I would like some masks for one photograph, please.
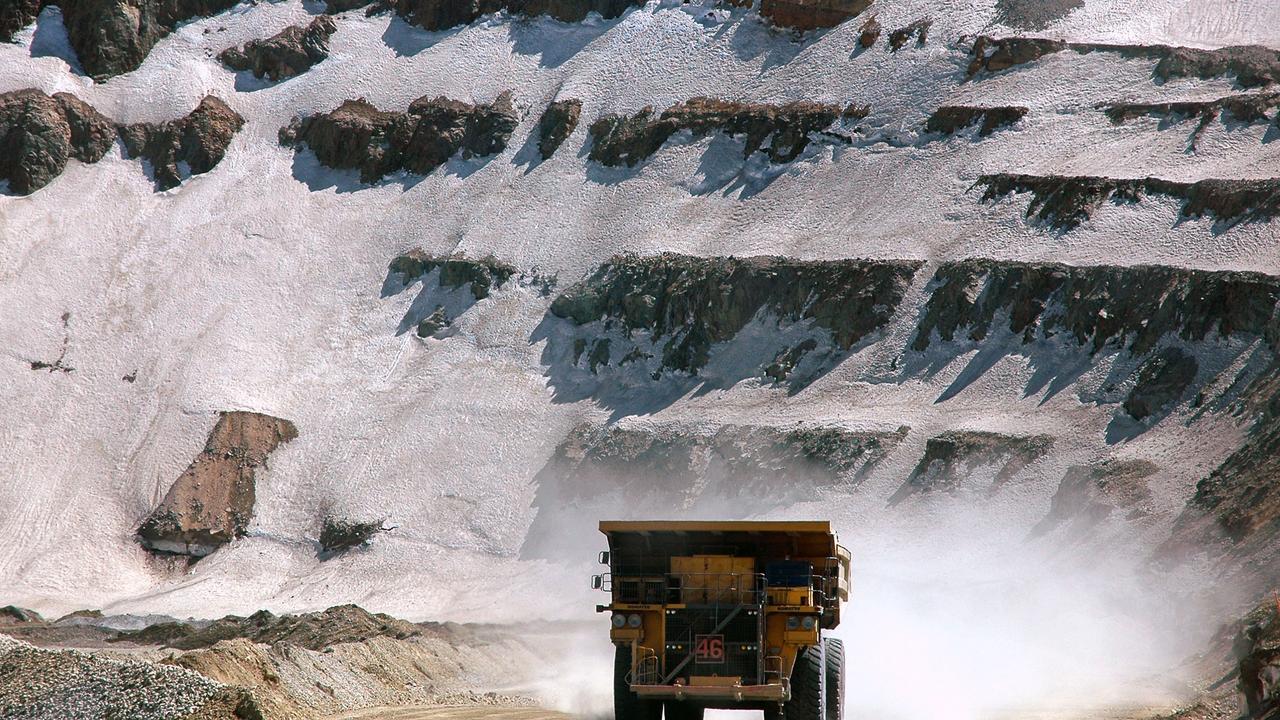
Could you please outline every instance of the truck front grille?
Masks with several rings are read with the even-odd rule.
[[[760,611],[754,607],[743,607],[717,632],[713,632],[734,609],[734,606],[714,606],[701,608],[670,609],[666,611],[666,629],[665,668],[668,675],[687,659],[691,659],[675,677],[687,680],[694,676],[740,677],[745,685],[759,683],[760,634]]]

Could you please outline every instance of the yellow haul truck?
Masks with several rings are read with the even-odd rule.
[[[593,586],[610,593],[611,603],[597,606],[597,611],[611,613],[611,639],[616,646],[614,696],[616,720],[658,720],[664,712],[668,720],[701,720],[705,708],[764,709],[767,720],[841,720],[844,691],[844,656],[841,641],[822,635],[839,624],[841,604],[849,593],[849,557],[826,522],[617,521],[600,523],[610,549],[599,556],[609,571],[593,578]]]

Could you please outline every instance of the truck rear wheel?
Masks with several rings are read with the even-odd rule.
[[[616,646],[615,657],[614,704],[616,720],[661,720],[663,707],[660,701],[643,700],[630,690],[629,677],[632,666],[632,648],[626,645]]]
[[[688,702],[675,701],[665,702],[665,720],[703,720],[704,714],[704,708],[699,705],[695,705]]]
[[[822,644],[806,648],[798,655],[791,677],[791,699],[782,706],[781,712],[776,715],[766,712],[766,718],[775,717],[781,720],[825,720],[826,673],[823,648]]]
[[[825,645],[826,699],[826,720],[843,720],[843,706],[845,683],[845,675],[844,650],[842,641],[834,638],[828,638],[823,641]]]

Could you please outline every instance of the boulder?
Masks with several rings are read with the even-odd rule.
[[[243,127],[244,119],[219,98],[211,95],[205,97],[194,110],[183,118],[159,123],[141,123],[120,127],[120,133],[127,156],[145,159],[150,165],[157,190],[166,190],[181,185],[188,171],[192,175],[209,172],[222,160],[233,137]]]
[[[222,413],[203,450],[170,488],[160,504],[137,529],[137,538],[144,547],[152,552],[184,555],[195,558],[203,557],[244,534],[254,511],[257,472],[266,467],[267,458],[279,445],[297,437],[297,429],[287,420],[251,412],[231,411]]]
[[[60,93],[50,96],[34,88],[0,94],[0,138],[5,150],[0,153],[0,180],[8,181],[8,192],[21,195],[29,194],[43,187],[63,172],[68,161],[73,158],[86,163],[94,163],[101,159],[116,141],[116,129],[112,122],[72,94]]]
[[[238,71],[251,71],[255,77],[279,81],[304,73],[317,63],[328,57],[329,50],[328,41],[338,28],[330,15],[322,15],[317,17],[306,26],[291,26],[271,37],[263,40],[253,40],[241,46],[230,48],[219,54],[218,58],[225,66]]]
[[[890,33],[888,41],[891,52],[896,52],[905,46],[914,37],[917,47],[922,47],[927,43],[928,33],[933,23],[932,19],[925,18],[914,21],[906,26],[894,30]]]
[[[576,128],[580,119],[583,101],[576,99],[566,99],[552,102],[544,112],[539,122],[539,151],[543,160],[548,160]]]

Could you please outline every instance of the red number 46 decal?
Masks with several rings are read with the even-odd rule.
[[[723,663],[725,659],[725,652],[723,635],[696,635],[695,640],[695,659],[702,663]]]

